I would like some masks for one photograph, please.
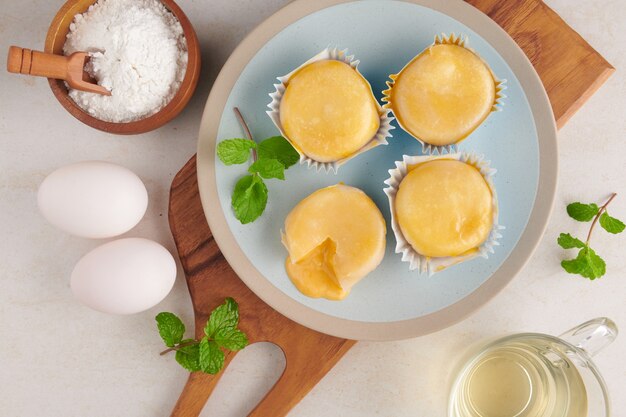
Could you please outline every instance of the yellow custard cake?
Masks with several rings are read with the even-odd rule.
[[[340,300],[346,297],[354,285],[378,266],[384,257],[386,242],[386,227],[384,219],[380,211],[373,201],[361,190],[340,183],[314,192],[296,205],[286,218],[282,239],[289,254],[285,263],[287,274],[298,290],[307,296],[317,298],[321,297],[333,300]]]
[[[412,166],[400,183],[395,200],[394,212],[402,234],[416,252],[427,257],[449,257],[462,256],[476,250],[488,237],[493,226],[494,209],[491,189],[477,168],[465,162],[453,159],[437,159]]]
[[[464,46],[464,40],[457,37],[438,41],[417,56],[404,67],[400,73],[391,76],[393,82],[389,83],[390,88],[384,92],[387,103],[384,107],[391,109],[403,129],[425,144],[436,146],[448,146],[460,142],[479,126],[496,107],[500,98],[501,83],[497,81],[488,65],[473,51]]]
[[[374,139],[380,127],[381,110],[366,79],[354,68],[347,63],[336,60],[327,59],[309,63],[298,70],[285,82],[286,88],[280,102],[279,115],[283,133],[299,152],[316,161],[323,162],[333,162],[348,158],[353,155]]]

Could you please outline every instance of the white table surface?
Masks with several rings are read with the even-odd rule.
[[[168,416],[188,375],[171,357],[160,357],[161,342],[154,327],[154,315],[162,310],[177,312],[191,325],[193,312],[181,273],[171,294],[157,307],[133,316],[109,316],[83,307],[72,297],[68,278],[77,259],[102,242],[71,237],[51,227],[36,211],[36,188],[49,172],[68,163],[97,159],[118,163],[135,171],[145,181],[150,197],[148,212],[140,224],[126,235],[152,238],[175,252],[167,221],[168,191],[173,176],[194,153],[201,113],[213,79],[235,46],[255,26],[288,1],[282,0],[179,0],[197,30],[202,48],[203,69],[197,92],[184,112],[167,126],[147,134],[130,137],[108,135],[85,126],[69,115],[55,100],[45,80],[0,72],[0,416]],[[626,218],[626,118],[623,114],[626,94],[626,53],[624,31],[626,8],[625,0],[548,0],[549,4],[619,70],[560,131],[560,180],[555,210],[541,245],[526,268],[498,297],[465,321],[443,331],[416,339],[389,343],[359,342],[289,415],[294,417],[341,416],[444,416],[451,369],[468,344],[506,332],[533,331],[558,334],[583,321],[598,316],[609,316],[626,330],[626,234],[614,237],[598,229],[593,244],[608,262],[607,275],[595,283],[566,273],[558,266],[564,252],[554,243],[561,230],[583,235],[589,226],[575,223],[565,213],[565,204],[576,200],[603,201],[612,190],[620,193],[611,210],[616,217]],[[271,344],[257,344],[243,350],[228,369],[202,414],[208,416],[245,416],[278,378],[284,363],[280,350]],[[7,51],[9,44],[41,49],[50,22],[62,0],[5,1],[0,9],[0,51]],[[621,336],[595,359],[611,390],[615,417],[626,414],[626,335]]]

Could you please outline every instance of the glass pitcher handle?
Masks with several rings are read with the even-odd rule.
[[[618,332],[616,324],[611,320],[605,317],[593,319],[575,327],[560,335],[559,337],[569,343],[584,351],[591,357],[610,344],[616,339]]]

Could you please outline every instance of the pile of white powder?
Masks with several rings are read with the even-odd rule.
[[[99,0],[84,13],[76,15],[71,25],[64,48],[65,56],[77,51],[88,51],[92,56],[87,69],[101,85],[111,91],[111,96],[107,96],[70,89],[69,95],[77,104],[91,115],[102,120],[114,122],[129,122],[150,116],[165,106],[177,92],[184,77],[187,65],[187,46],[181,25],[174,15],[166,9],[159,0]]]

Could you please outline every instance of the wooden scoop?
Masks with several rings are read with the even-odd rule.
[[[86,52],[76,52],[67,57],[65,56],[45,53],[15,46],[10,46],[7,61],[7,70],[12,73],[17,73],[38,76],[63,80],[73,89],[110,96],[111,92],[104,87],[100,86],[96,82],[84,69],[85,64],[90,57]]]

